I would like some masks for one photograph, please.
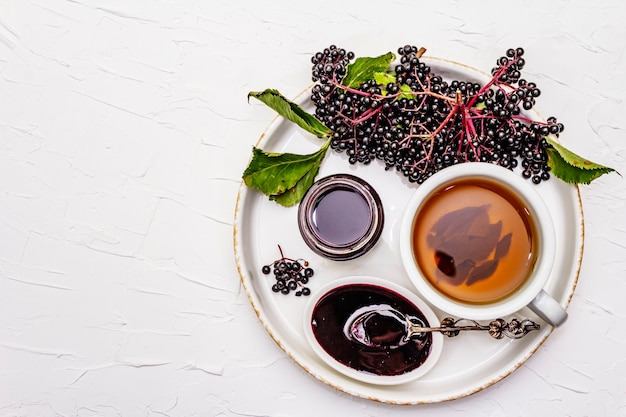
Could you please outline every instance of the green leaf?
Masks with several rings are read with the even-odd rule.
[[[286,207],[292,206],[301,201],[304,196],[313,183],[319,171],[319,165],[313,167],[302,177],[296,183],[293,187],[281,194],[270,196],[270,200],[274,200],[279,204]]]
[[[477,110],[481,110],[485,109],[486,106],[484,102],[479,102],[472,107]]]
[[[347,66],[345,75],[342,81],[343,85],[350,88],[357,88],[364,82],[374,79],[376,73],[385,73],[388,69],[391,62],[395,59],[395,55],[391,52],[387,53],[378,57],[362,57],[358,58],[352,63]]]
[[[376,82],[376,83],[385,87],[387,84],[396,82],[396,77],[392,74],[388,72],[378,72],[374,73],[373,78]]]
[[[604,174],[609,173],[614,171],[614,169],[594,163],[572,152],[554,140],[546,137],[547,142],[550,146],[546,148],[548,155],[548,163],[552,172],[555,176],[568,183],[575,184],[587,184]]]
[[[308,113],[299,106],[287,99],[274,89],[267,89],[262,92],[250,92],[247,97],[253,97],[261,101],[287,119],[295,123],[302,128],[318,137],[323,137],[331,135],[332,131],[314,116]]]
[[[401,84],[400,87],[400,91],[403,93],[398,96],[398,98],[406,98],[410,100],[415,98],[415,96],[413,93],[413,91],[409,85],[405,84]]]
[[[270,153],[257,148],[253,148],[253,158],[243,174],[243,179],[247,186],[256,188],[283,206],[291,206],[300,201],[313,182],[318,172],[330,144],[330,138],[316,152],[304,155],[289,153]]]

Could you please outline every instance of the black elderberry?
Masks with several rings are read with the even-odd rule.
[[[265,274],[273,273],[275,280],[271,288],[273,292],[279,292],[286,295],[293,291],[296,296],[309,295],[310,291],[305,285],[313,275],[313,269],[309,266],[308,261],[300,259],[291,259],[285,257],[280,246],[278,246],[281,258],[268,265],[262,266],[262,272]]]

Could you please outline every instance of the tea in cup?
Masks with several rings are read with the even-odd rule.
[[[401,256],[409,277],[423,298],[447,313],[467,319],[494,319],[514,313],[526,306],[551,325],[558,326],[566,320],[567,312],[543,289],[550,276],[556,251],[555,234],[550,214],[540,195],[528,182],[508,169],[492,164],[476,162],[459,164],[439,171],[421,185],[409,201],[402,220],[400,236]]]

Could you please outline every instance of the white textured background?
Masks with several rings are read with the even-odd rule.
[[[362,56],[383,53],[408,43],[427,47],[430,55],[450,58],[488,71],[507,47],[523,46],[527,52],[527,77],[538,83],[543,93],[537,107],[545,116],[554,115],[567,126],[561,141],[574,151],[626,173],[626,3],[620,1],[419,1],[171,0],[0,0],[0,416],[477,416],[626,416],[626,188],[623,178],[613,173],[581,188],[586,228],[584,259],[579,284],[569,310],[570,318],[523,367],[496,385],[464,399],[427,406],[393,406],[350,397],[321,384],[292,362],[265,333],[241,288],[232,251],[233,210],[240,179],[253,145],[274,115],[271,110],[246,100],[247,92],[273,86],[291,98],[310,83],[310,55],[334,42]]]

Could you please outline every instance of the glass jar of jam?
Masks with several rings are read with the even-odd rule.
[[[308,246],[315,252],[327,258],[335,260],[347,260],[356,258],[368,252],[377,242],[381,234],[384,222],[384,214],[380,197],[370,184],[358,177],[348,174],[335,174],[323,178],[315,182],[306,193],[300,204],[298,212],[298,223],[301,234]]]

